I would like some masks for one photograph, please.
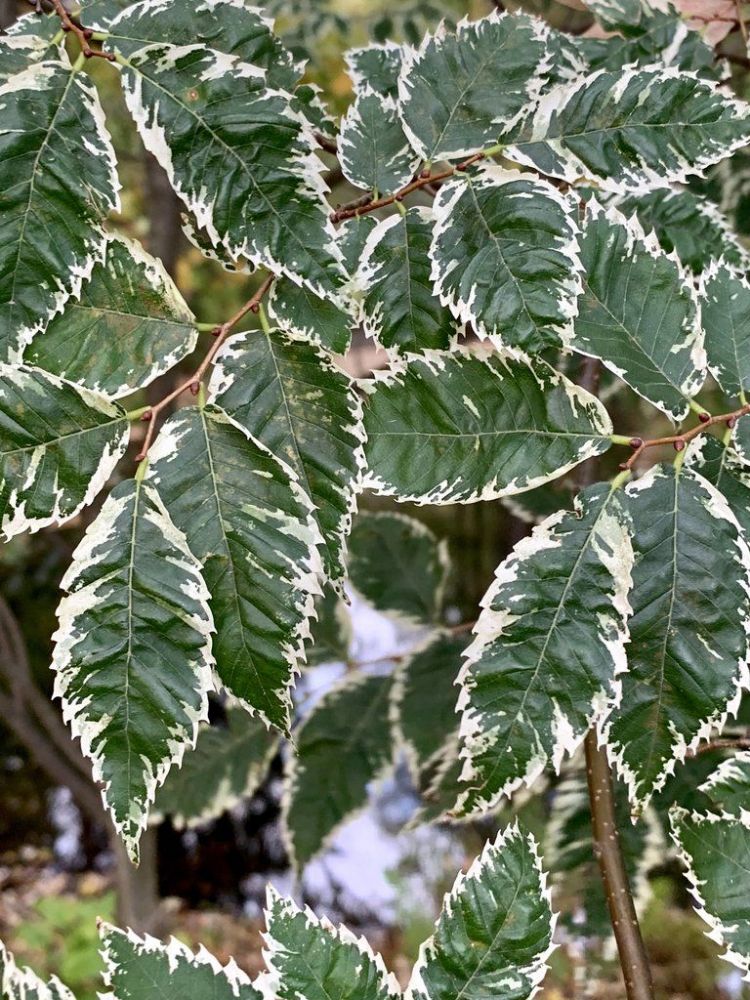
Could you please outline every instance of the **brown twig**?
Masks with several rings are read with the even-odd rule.
[[[585,748],[588,792],[590,805],[594,853],[598,864],[625,983],[627,1000],[655,1000],[649,963],[642,938],[620,842],[616,817],[612,775],[605,749],[599,746],[596,729],[592,727],[585,739]],[[597,395],[602,363],[594,358],[583,358],[577,384],[593,395]],[[580,489],[590,485],[597,479],[598,461],[596,457],[578,467],[575,478]]]
[[[319,131],[315,131],[313,134],[316,141],[323,150],[336,156],[338,152],[338,146],[335,139],[331,139]]]
[[[709,752],[726,749],[745,750],[750,749],[750,737],[740,737],[736,738],[720,738],[698,746],[689,756],[694,757]]]
[[[148,429],[141,449],[135,460],[139,462],[144,460],[153,441],[156,427],[156,416],[185,391],[189,391],[197,396],[202,381],[206,373],[232,329],[250,312],[258,313],[261,302],[275,280],[275,275],[269,274],[254,294],[229,320],[215,328],[212,333],[215,338],[203,359],[193,374],[142,414],[141,420],[148,422]]]
[[[52,0],[55,12],[59,17],[63,31],[72,33],[78,38],[83,56],[87,58],[98,57],[111,61],[115,60],[115,54],[104,51],[92,49],[89,43],[93,35],[93,30],[84,27],[73,19],[61,0]]]
[[[453,167],[449,167],[444,170],[434,174],[424,173],[393,194],[374,200],[368,200],[364,205],[361,198],[354,203],[337,208],[330,216],[332,222],[336,223],[365,214],[401,201],[409,194],[451,177],[456,173],[465,171],[473,164],[497,152],[499,148],[494,148],[479,152]]]
[[[729,428],[733,427],[737,420],[750,412],[750,402],[733,411],[718,415],[712,416],[705,412],[699,414],[701,422],[694,427],[680,434],[672,435],[649,439],[634,437],[630,440],[630,446],[634,449],[632,454],[628,460],[620,465],[620,469],[630,471],[643,452],[650,448],[672,444],[676,451],[682,451],[689,441],[707,431],[707,429],[718,424],[726,424]]]

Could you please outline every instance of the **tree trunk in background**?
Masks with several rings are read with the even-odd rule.
[[[17,18],[17,5],[15,0],[0,0],[0,29],[5,29],[11,26]]]
[[[143,833],[140,843],[140,863],[137,868],[130,862],[120,838],[112,831],[112,842],[116,860],[117,924],[124,928],[129,927],[140,933],[150,933],[158,936],[162,930],[159,926],[159,910],[157,832],[156,827],[150,827]]]

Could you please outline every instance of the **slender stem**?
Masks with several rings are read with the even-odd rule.
[[[115,61],[114,54],[100,50],[92,49],[89,43],[94,36],[94,32],[84,27],[72,17],[61,0],[52,0],[55,12],[59,18],[64,32],[72,32],[79,41],[83,58],[101,57],[109,61]]]
[[[628,1000],[654,1000],[654,992],[648,959],[642,939],[620,843],[615,811],[613,781],[605,749],[599,746],[596,729],[592,727],[585,739],[588,790],[590,803],[594,852],[597,859],[625,983]],[[597,394],[602,363],[593,358],[584,358],[577,383],[593,395]],[[577,485],[582,488],[591,484],[596,479],[598,459],[594,458],[577,468]],[[626,469],[614,482],[618,485],[630,471]]]
[[[498,153],[502,150],[502,146],[496,145],[473,155],[455,166],[433,174],[428,171],[423,171],[419,177],[409,183],[393,194],[377,199],[369,199],[363,204],[361,199],[354,203],[339,208],[331,214],[331,220],[335,223],[359,216],[402,201],[408,194],[451,177],[456,173],[465,171],[473,164]]]
[[[654,990],[648,958],[642,938],[620,843],[615,811],[613,782],[605,751],[598,746],[596,730],[592,729],[586,737],[585,746],[588,785],[591,810],[594,851],[598,863],[624,978],[627,1000],[654,1000]]]
[[[186,390],[197,396],[204,376],[233,328],[250,312],[259,313],[261,302],[275,280],[275,275],[269,273],[252,297],[227,321],[213,329],[214,339],[205,356],[193,374],[165,396],[157,403],[149,407],[142,415],[140,419],[148,422],[148,427],[142,448],[134,460],[141,464],[146,457],[155,435],[157,415],[182,394]]]
[[[738,737],[736,738],[724,738],[714,740],[699,746],[688,756],[694,757],[709,752],[726,749],[745,750],[750,749],[750,737]]]
[[[634,449],[632,454],[628,460],[619,466],[624,470],[630,470],[644,451],[650,448],[672,444],[678,452],[682,452],[689,441],[706,432],[710,427],[720,424],[726,424],[730,430],[739,418],[750,413],[750,403],[746,403],[736,410],[718,415],[711,416],[698,406],[699,415],[703,418],[701,422],[683,433],[648,439],[634,437],[627,439],[627,443]],[[612,435],[611,440],[618,445],[626,443],[625,437],[620,435]]]

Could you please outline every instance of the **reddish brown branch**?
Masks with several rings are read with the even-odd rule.
[[[91,48],[90,41],[93,36],[93,31],[82,26],[77,20],[72,17],[61,0],[52,0],[55,12],[60,19],[63,31],[73,33],[77,38],[80,44],[82,53],[85,58],[100,57],[112,62],[116,59],[115,55],[105,51]]]
[[[631,470],[638,459],[647,449],[672,444],[676,451],[682,451],[689,441],[707,431],[707,429],[718,424],[725,424],[731,428],[740,417],[750,413],[750,402],[733,411],[719,415],[711,416],[705,412],[700,414],[701,422],[694,427],[680,434],[672,435],[649,439],[633,437],[630,442],[633,452],[629,459],[620,465],[621,470]]]
[[[726,749],[739,750],[746,750],[750,749],[750,738],[746,737],[738,737],[736,738],[722,738],[711,741],[697,747],[689,756],[694,757],[709,752]]]
[[[258,313],[261,302],[275,280],[275,275],[269,274],[254,294],[229,320],[215,328],[213,332],[214,340],[200,364],[192,375],[143,413],[141,419],[148,422],[148,427],[142,448],[135,460],[141,462],[146,456],[154,438],[156,427],[156,417],[171,403],[187,390],[197,396],[202,380],[227,337],[236,325],[250,312]]]
[[[337,209],[330,216],[332,222],[336,223],[365,214],[401,201],[409,194],[444,180],[459,172],[467,170],[469,166],[497,152],[496,148],[490,150],[480,151],[454,167],[450,167],[435,174],[424,173],[393,194],[374,200],[368,200],[363,204],[361,199],[355,202]]]

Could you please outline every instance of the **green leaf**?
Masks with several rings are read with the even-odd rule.
[[[496,142],[523,119],[540,94],[548,67],[545,56],[547,29],[543,22],[525,15],[500,14],[495,11],[487,17],[471,22],[464,18],[453,33],[443,24],[434,35],[426,35],[419,50],[406,49],[399,81],[400,111],[406,132],[416,151],[427,161],[465,157]]]
[[[324,196],[327,190],[321,176],[322,163],[312,151],[314,141],[304,117],[291,107],[288,93],[268,89],[265,70],[200,45],[176,46],[155,43],[131,55],[122,75],[126,102],[146,147],[164,165],[173,186],[215,246],[222,246],[233,258],[244,258],[306,284],[316,294],[336,297],[343,275]]]
[[[654,231],[663,250],[667,253],[675,252],[683,266],[698,274],[706,268],[713,258],[724,257],[727,263],[743,269],[750,269],[750,256],[734,234],[728,221],[709,200],[688,190],[670,190],[658,189],[643,196],[626,198],[619,202],[618,208],[626,216],[636,215],[645,232]]]
[[[710,799],[711,812],[715,812],[723,819],[737,820],[750,829],[750,751],[735,754],[724,760],[700,787],[699,791]]]
[[[413,624],[437,622],[441,612],[445,586],[450,569],[450,561],[446,541],[440,541],[428,527],[416,519],[394,512],[363,512],[356,517],[349,542],[348,573],[351,584],[372,607],[397,619]]]
[[[380,44],[372,44],[365,47],[349,49],[345,55],[347,70],[356,91],[360,91],[368,87],[375,92],[385,97],[397,98],[398,92],[398,80],[406,51],[404,46],[391,41]]]
[[[348,275],[353,276],[356,272],[368,238],[377,225],[377,220],[371,215],[361,215],[344,222],[337,233],[337,238],[339,249],[343,256],[345,268]]]
[[[192,827],[216,818],[255,792],[265,777],[270,761],[278,749],[278,737],[267,730],[261,721],[251,718],[244,709],[229,707],[226,713],[226,724],[201,727],[194,750],[186,754],[179,770],[173,769],[157,793],[151,817],[170,815],[175,828]]]
[[[562,475],[583,460],[608,450],[612,424],[602,404],[541,361],[516,360],[498,355],[473,355],[463,349],[450,354],[435,352],[392,365],[390,372],[371,384],[364,417],[369,475],[364,484],[381,494],[422,503],[439,504],[487,500],[522,492]]]
[[[358,938],[345,927],[336,928],[325,918],[318,920],[309,908],[301,911],[291,899],[284,899],[269,885],[266,911],[267,931],[264,936],[268,949],[266,954],[269,970],[266,980],[268,987],[267,994],[278,1000],[369,1000],[400,1000],[401,992],[393,974],[387,972],[381,956],[374,954],[363,936]]]
[[[311,635],[306,645],[306,660],[309,667],[323,663],[340,662],[344,663],[348,661],[353,634],[352,623],[348,607],[332,587],[327,585],[322,596],[315,601],[315,618],[311,623]]]
[[[750,388],[750,283],[740,270],[733,268],[722,259],[717,261],[712,261],[701,277],[699,289],[702,323],[705,330],[705,348],[709,370],[725,393],[737,398]]]
[[[18,361],[24,348],[72,296],[77,296],[96,263],[103,259],[106,239],[98,223],[104,214],[119,207],[115,154],[104,125],[104,116],[94,87],[83,73],[74,73],[61,62],[50,61],[37,63],[0,86],[2,121],[0,128],[0,361]]]
[[[467,635],[454,635],[448,632],[440,632],[431,636],[421,649],[401,661],[395,671],[392,698],[392,710],[394,725],[399,742],[404,747],[417,783],[421,784],[424,776],[431,771],[436,756],[441,757],[446,743],[446,735],[457,728],[458,720],[456,705],[458,693],[455,684],[462,662],[462,654],[467,644]]]
[[[355,322],[351,315],[338,305],[313,293],[306,287],[298,285],[288,278],[282,278],[274,283],[268,302],[269,314],[282,330],[294,339],[306,341],[332,353],[345,354],[349,347]]]
[[[650,5],[642,0],[585,0],[586,7],[591,11],[602,26],[610,31],[621,31],[629,33],[638,28],[650,12]]]
[[[156,2],[131,4],[108,27],[107,47],[116,50],[129,57],[147,45],[162,44],[166,40],[176,46],[189,46],[199,43],[205,48],[231,56],[265,70],[268,88],[293,91],[304,67],[296,65],[292,56],[273,32],[273,21],[263,14],[262,10],[243,0],[196,0],[191,6],[191,16],[186,19],[184,5],[180,0],[156,0]]]
[[[495,580],[481,602],[482,610],[460,675],[461,693],[458,703],[465,764],[461,779],[470,785],[457,804],[462,814],[488,810],[521,785],[531,786],[550,762],[558,773],[564,758],[576,752],[590,728],[604,719],[620,697],[620,675],[627,670],[625,650],[633,558],[630,520],[617,494],[608,484],[598,484],[578,494],[573,513],[555,513],[521,541],[496,571]]]
[[[422,945],[406,994],[409,1000],[454,1000],[458,997],[501,997],[505,1000],[526,1000],[536,993],[547,969],[546,962],[552,950],[551,939],[555,921],[536,843],[533,837],[512,826],[500,832],[494,842],[489,842],[466,874],[459,874],[451,892],[447,894],[432,937]]]
[[[724,496],[737,520],[744,531],[750,538],[750,467],[744,457],[737,451],[736,431],[730,442],[725,444],[713,437],[707,435],[695,440],[690,446],[690,450],[685,461],[687,466],[696,470]]]
[[[460,749],[458,730],[449,734],[441,750],[435,753],[422,770],[419,776],[418,790],[420,794],[421,804],[407,826],[413,828],[434,822],[455,824],[462,821],[456,817],[453,809],[461,793],[466,789],[460,778],[463,767],[463,762],[459,755]]]
[[[463,323],[470,323],[479,336],[494,336],[500,344],[534,352],[569,341],[581,286],[581,268],[573,200],[536,176],[485,164],[476,173],[464,175],[440,187],[434,206],[436,223],[430,254],[435,292]]]
[[[31,13],[18,19],[7,34],[0,35],[0,84],[4,84],[14,76],[22,72],[45,57],[63,61],[65,57],[63,46],[59,43],[52,45],[53,38],[59,31],[59,19],[55,17],[41,17]]]
[[[722,957],[743,971],[746,979],[750,972],[750,910],[748,906],[750,895],[750,829],[741,822],[724,820],[714,815],[689,814],[681,809],[673,812],[673,836],[679,848],[697,913],[710,929],[710,937],[724,949]]]
[[[395,99],[382,96],[368,88],[360,92],[342,120],[338,146],[340,163],[344,175],[355,187],[382,192],[397,191],[412,178],[421,159],[410,147],[399,118]]]
[[[126,449],[130,433],[128,420],[124,410],[102,397],[34,368],[0,364],[0,527],[6,540],[25,530],[35,531],[50,524],[72,518],[93,501],[103,488]]]
[[[95,265],[90,279],[83,287],[79,301],[68,304],[62,315],[54,318],[44,332],[36,336],[25,352],[23,360],[112,398],[118,398],[145,386],[170,369],[195,349],[197,338],[193,315],[159,260],[150,256],[137,244],[118,236],[107,240],[106,261]]]
[[[405,215],[395,215],[382,220],[371,232],[363,249],[356,280],[365,292],[362,304],[364,330],[386,349],[395,353],[418,352],[423,349],[448,349],[456,336],[456,325],[448,309],[442,305],[432,291],[428,253],[432,237],[434,217],[432,210],[425,206],[410,208]]]
[[[549,866],[556,899],[568,897],[573,905],[568,907],[564,919],[567,928],[577,936],[611,938],[612,926],[592,841],[591,808],[585,775],[576,772],[562,779],[554,791],[547,832],[545,858]],[[618,781],[614,786],[618,838],[637,911],[641,915],[652,896],[648,875],[649,871],[663,863],[666,844],[663,827],[653,807],[649,807],[634,822],[626,789]]]
[[[692,281],[674,258],[664,254],[653,235],[646,235],[635,218],[627,219],[614,208],[604,208],[594,199],[587,204],[581,252],[584,269],[584,293],[574,327],[572,349],[601,359],[610,370],[677,423],[688,414],[691,399],[702,386],[705,376],[705,355],[698,303]],[[638,296],[632,295],[632,288],[639,288]]]
[[[208,591],[183,533],[176,528],[154,488],[132,480],[120,484],[110,495],[77,548],[60,586],[66,594],[58,609],[59,627],[54,637],[55,696],[62,699],[64,718],[80,741],[83,754],[92,761],[94,780],[103,782],[102,797],[133,861],[137,862],[139,837],[147,825],[149,807],[173,764],[179,764],[186,748],[195,745],[199,720],[207,718],[213,624],[208,605]]]
[[[530,122],[516,130],[507,157],[574,184],[581,179],[595,181],[602,191],[646,193],[652,188],[686,181],[747,143],[750,132],[750,109],[708,81],[669,69],[627,67],[616,71],[598,71],[570,84],[554,88],[545,95]]]
[[[11,955],[0,941],[0,997],[4,1000],[75,1000],[74,996],[54,975],[45,984],[29,967],[18,967]]]
[[[300,869],[328,844],[343,823],[354,817],[367,803],[367,785],[381,778],[393,763],[389,721],[390,676],[351,674],[318,702],[295,733],[296,753],[290,756],[287,773],[282,816],[289,853],[296,868]]]
[[[603,728],[611,760],[627,785],[632,804],[639,809],[663,786],[677,763],[737,711],[742,687],[748,686],[747,650],[748,597],[746,587],[750,556],[740,528],[723,496],[706,480],[692,470],[657,466],[627,489],[628,507],[635,529],[633,539],[635,561],[630,601],[634,612],[629,622],[628,671],[622,679],[622,700]]]
[[[255,331],[229,339],[222,352],[209,388],[219,405],[290,469],[314,506],[314,514],[324,541],[321,551],[327,576],[338,586],[343,579],[346,545],[364,463],[361,405],[350,378],[311,345],[296,343],[278,332]]]
[[[150,935],[140,939],[132,930],[123,931],[103,922],[100,931],[107,971],[105,978],[116,1000],[143,1000],[147,997],[158,997],[166,1000],[262,1000],[262,993],[252,985],[248,977],[232,959],[225,967],[202,947],[194,955],[182,941],[172,938],[165,944]]]
[[[309,630],[320,564],[316,546],[320,539],[311,516],[309,502],[299,488],[293,472],[217,406],[186,408],[174,415],[162,429],[152,449],[149,479],[157,486],[175,522],[203,567],[217,632],[213,649],[219,681],[231,695],[265,722],[285,731],[289,727],[291,705],[290,690],[303,654],[303,642]]]

